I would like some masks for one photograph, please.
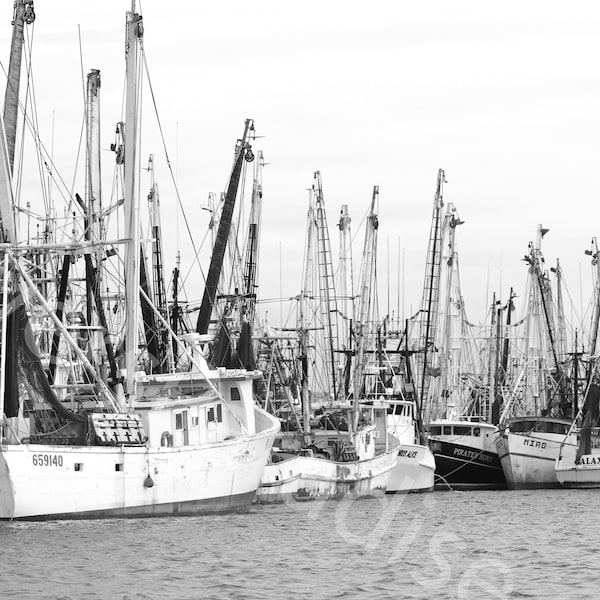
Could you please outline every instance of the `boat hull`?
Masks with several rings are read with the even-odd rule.
[[[468,445],[455,443],[445,440],[434,440],[431,444],[436,463],[435,484],[436,489],[476,490],[481,489],[505,489],[507,485],[501,464],[497,453]]]
[[[308,456],[300,456],[300,474],[296,499],[300,501],[352,498],[379,496],[385,493],[393,470],[395,466],[397,450],[393,449],[369,459],[347,462],[339,462],[327,459]]]
[[[529,435],[506,433],[499,434],[496,443],[498,453],[509,489],[547,489],[560,487],[555,470],[555,464],[564,436],[544,433],[539,435],[534,432]]]
[[[92,446],[79,447],[30,444],[0,446],[0,519],[62,519],[180,515],[241,511],[249,507],[257,489],[277,431],[276,426],[261,433],[196,447]]]
[[[300,475],[301,457],[296,455],[281,461],[267,464],[262,475],[261,482],[254,499],[254,503],[259,504],[277,504],[293,502],[296,500]]]
[[[408,493],[431,492],[434,488],[434,480],[436,464],[433,454],[427,446],[403,443],[401,444],[396,457],[396,463],[392,471],[386,491],[387,494],[400,493]]]

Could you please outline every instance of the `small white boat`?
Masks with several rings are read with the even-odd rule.
[[[392,472],[386,493],[408,493],[433,491],[436,466],[434,455],[429,447],[418,443],[418,434],[414,421],[415,407],[413,401],[405,400],[398,396],[389,394],[380,396],[380,399],[386,403],[388,415],[388,430],[400,443],[396,457],[396,464]]]

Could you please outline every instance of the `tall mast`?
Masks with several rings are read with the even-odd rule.
[[[378,218],[376,210],[379,194],[379,187],[374,185],[369,214],[367,218],[359,284],[360,285],[355,323],[355,328],[357,343],[356,357],[354,373],[354,399],[358,400],[363,380],[365,360],[365,353],[370,350],[367,346],[373,326],[373,310],[376,291],[376,269]],[[355,400],[354,407],[358,404]]]
[[[126,95],[126,115],[124,135],[125,149],[125,170],[124,175],[125,197],[125,230],[129,240],[126,245],[125,258],[126,315],[125,356],[126,378],[126,392],[131,403],[135,395],[135,374],[137,367],[139,304],[140,260],[140,239],[139,204],[140,196],[139,183],[140,161],[139,140],[140,134],[139,125],[141,103],[138,92],[140,87],[141,75],[140,47],[143,36],[142,16],[133,12],[127,12],[126,69],[127,78]]]
[[[591,333],[589,341],[589,355],[590,359],[588,363],[587,374],[587,379],[589,380],[593,369],[594,359],[598,338],[598,334],[600,318],[600,256],[596,237],[592,237],[592,246],[591,250],[586,250],[584,253],[592,257],[592,264],[596,269],[596,276],[593,299],[593,311],[591,323]]]
[[[30,25],[34,22],[35,16],[33,5],[33,0],[15,0],[14,6],[12,42],[5,95],[3,120],[5,128],[6,142],[11,175],[14,169],[14,161],[18,115],[20,81],[22,54],[24,39],[24,24]]]
[[[459,218],[453,204],[449,203],[446,208],[445,224],[444,228],[448,233],[448,245],[449,255],[446,263],[447,269],[444,321],[444,339],[442,343],[443,353],[443,390],[445,398],[444,417],[449,419],[456,408],[462,417],[464,410],[464,403],[461,397],[460,372],[462,365],[462,358],[464,347],[464,310],[460,284],[458,253],[456,249],[456,227],[464,223]],[[436,418],[440,415],[430,415]]]
[[[445,171],[439,168],[436,189],[427,255],[425,281],[421,306],[419,344],[421,367],[418,398],[422,414],[427,408],[430,378],[428,373],[429,363],[429,354],[434,348],[437,325],[439,305],[442,246],[442,219],[443,197],[443,185],[445,181]],[[423,415],[419,415],[419,421]]]
[[[152,239],[152,289],[155,306],[164,319],[168,319],[167,299],[163,268],[162,232],[160,220],[160,200],[158,188],[155,179],[153,155],[150,155],[148,161],[148,169],[151,179],[151,187],[147,197],[150,207],[150,219]],[[164,372],[167,367],[167,358],[169,354],[169,337],[168,332],[162,322],[152,316],[152,323],[158,337],[158,352],[157,356],[160,372]]]
[[[254,131],[254,122],[250,119],[246,119],[243,137],[236,143],[234,164],[221,214],[216,238],[211,257],[211,261],[206,280],[205,288],[198,317],[196,328],[197,333],[203,334],[207,333],[210,322],[211,314],[214,306],[226,248],[229,236],[241,173],[244,159],[249,162],[254,159],[250,145],[247,140],[250,131]]]
[[[320,171],[314,172],[313,192],[315,203],[315,208],[317,243],[317,253],[319,288],[319,301],[324,327],[325,337],[324,341],[325,351],[329,356],[328,360],[331,377],[332,400],[337,400],[339,390],[335,354],[338,349],[338,333],[337,324],[338,320],[337,301],[335,290],[332,258]]]
[[[342,326],[341,337],[343,344],[350,344],[350,328],[347,324],[352,314],[351,305],[354,292],[351,225],[351,219],[348,209],[348,205],[342,205],[338,225],[340,231],[339,246],[339,275],[338,280],[339,284],[338,288],[339,296],[339,308],[343,317],[341,322]]]
[[[262,177],[263,155],[260,151],[255,166],[251,206],[248,228],[248,235],[245,253],[243,279],[244,290],[243,288],[244,301],[246,309],[245,319],[252,325],[254,321],[258,276],[261,219],[262,215]]]

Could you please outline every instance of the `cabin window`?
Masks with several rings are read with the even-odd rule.
[[[441,426],[431,426],[429,429],[429,431],[430,435],[434,435],[438,436],[441,435]]]
[[[238,388],[237,387],[233,387],[230,391],[230,397],[231,401],[240,401],[241,399],[240,393]]]
[[[445,425],[444,427],[443,425],[443,435],[452,435],[452,426]]]
[[[118,472],[122,472],[123,470],[123,463],[116,463],[115,466],[115,471]]]
[[[76,472],[83,471],[83,463],[74,463],[74,471]]]
[[[473,436],[476,437],[480,437],[481,433],[481,431],[479,427],[475,427],[473,430]]]
[[[181,413],[176,413],[175,418],[175,427],[178,431],[183,429],[183,414]]]
[[[470,436],[472,431],[471,427],[467,426],[461,426],[455,425],[454,428],[454,434],[457,435],[463,435]]]
[[[199,423],[199,417],[197,416],[192,416],[192,427],[198,427]]]
[[[208,422],[222,422],[222,405],[217,403],[216,407],[212,407],[208,408],[207,413],[207,418]]]

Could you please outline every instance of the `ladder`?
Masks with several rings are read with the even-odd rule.
[[[428,246],[425,277],[421,307],[419,334],[419,360],[421,364],[418,396],[422,412],[424,410],[430,383],[429,371],[430,366],[429,354],[434,350],[437,328],[440,292],[442,245],[443,230],[442,223],[443,193],[443,185],[445,181],[444,170],[439,168],[433,210],[432,221]]]
[[[338,386],[335,353],[339,349],[338,334],[338,317],[337,300],[335,292],[334,276],[330,241],[325,209],[320,171],[314,173],[313,191],[315,200],[315,216],[317,240],[317,256],[319,291],[319,299],[324,328],[324,344],[325,350],[329,357],[331,371],[333,400],[336,400],[340,386]]]

